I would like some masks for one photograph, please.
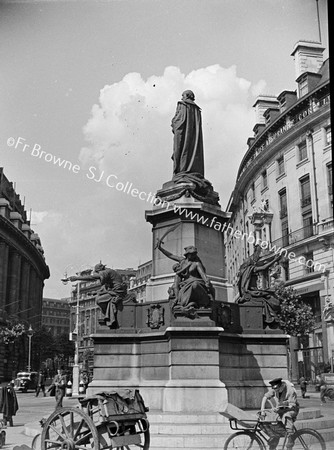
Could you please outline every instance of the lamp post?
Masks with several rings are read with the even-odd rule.
[[[76,313],[76,323],[74,331],[71,333],[75,340],[75,348],[74,363],[72,371],[73,384],[72,385],[72,396],[79,396],[79,324],[80,292],[80,280],[77,283],[77,290]],[[61,280],[65,286],[68,282],[67,273],[65,273],[64,278]]]
[[[28,365],[27,367],[29,373],[31,370],[31,341],[33,334],[33,330],[30,323],[30,325],[29,328],[27,332],[28,340],[29,338],[28,355]]]

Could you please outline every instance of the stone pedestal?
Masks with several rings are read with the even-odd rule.
[[[152,259],[153,263],[152,276],[147,285],[146,297],[148,301],[166,299],[168,295],[168,288],[173,284],[174,276],[172,268],[173,262],[160,252],[156,247],[157,240],[162,238],[169,230],[173,229],[163,240],[163,246],[170,252],[179,256],[183,256],[185,247],[192,245],[198,249],[198,254],[206,269],[207,274],[216,290],[216,297],[223,301],[227,301],[229,297],[229,286],[226,279],[224,257],[225,259],[224,236],[223,232],[230,214],[222,211],[218,204],[211,204],[193,197],[187,190],[192,187],[192,183],[180,183],[158,191],[157,196],[161,199],[161,203],[145,214],[146,220],[152,224]],[[178,199],[173,197],[182,194]]]
[[[98,391],[121,388],[138,388],[150,409],[170,413],[219,412],[228,401],[241,408],[259,408],[260,400],[267,389],[266,384],[270,379],[280,376],[287,378],[286,361],[285,336],[281,334],[243,334],[225,332],[221,326],[188,326],[171,326],[159,331],[126,333],[122,332],[108,333],[101,333],[94,335],[94,381],[89,385],[88,396]]]

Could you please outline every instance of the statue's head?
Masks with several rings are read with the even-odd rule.
[[[187,90],[182,93],[182,99],[186,100],[187,99],[193,100],[193,101],[195,100],[195,96],[193,92],[194,91],[188,90]]]
[[[254,252],[252,256],[252,260],[255,262],[257,262],[259,259],[261,254],[261,250],[262,250],[260,245],[256,244],[254,247]]]
[[[185,248],[185,251],[184,256],[189,258],[193,258],[197,256],[197,248],[194,246],[189,246]]]
[[[94,271],[97,272],[104,270],[106,266],[104,265],[100,262],[101,263],[96,264],[94,268]]]

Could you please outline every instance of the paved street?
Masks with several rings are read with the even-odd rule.
[[[7,435],[6,445],[4,446],[4,450],[12,450],[17,445],[27,444],[30,448],[33,437],[24,434],[25,426],[27,424],[35,424],[43,417],[47,418],[54,409],[55,403],[54,397],[40,397],[36,398],[34,393],[30,392],[26,394],[20,393],[17,394],[19,405],[19,410],[17,414],[14,418],[14,427],[8,427],[6,431]],[[332,401],[321,406],[320,403],[319,393],[308,393],[308,398],[304,399],[300,398],[301,407],[312,407],[321,409],[322,415],[332,415],[334,419],[334,402]],[[64,397],[64,406],[77,406],[77,400]],[[327,450],[334,450],[334,445],[328,444],[327,446]]]

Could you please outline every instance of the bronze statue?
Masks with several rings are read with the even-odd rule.
[[[107,267],[101,263],[94,266],[94,271],[92,274],[83,276],[74,276],[68,277],[68,281],[89,281],[100,280],[102,287],[97,291],[96,302],[103,314],[103,320],[104,324],[113,329],[118,328],[117,315],[118,310],[122,310],[123,302],[128,295],[127,292],[127,286],[123,279],[121,274],[114,270]]]
[[[258,274],[265,271],[281,258],[281,255],[275,255],[271,254],[266,256],[261,256],[261,247],[256,245],[252,256],[245,261],[240,267],[238,277],[238,288],[240,297],[237,302],[242,303],[248,302],[250,304],[262,304],[263,308],[264,324],[275,328],[278,324],[277,317],[277,313],[279,310],[279,300],[276,298],[274,289],[259,288],[257,283],[258,279]]]
[[[209,279],[206,274],[205,268],[197,253],[197,249],[193,246],[189,246],[185,248],[184,257],[172,254],[162,247],[162,240],[158,239],[156,247],[167,257],[178,262],[173,267],[175,274],[175,281],[169,292],[173,311],[179,310],[185,315],[196,316],[195,310],[199,308],[207,308],[214,299],[215,291]]]
[[[203,143],[202,131],[201,110],[194,101],[195,97],[194,92],[187,90],[182,93],[182,100],[177,103],[177,107],[175,115],[172,121],[172,130],[174,134],[174,148],[172,158],[174,162],[174,175],[182,173],[195,173],[204,176],[204,166]]]

